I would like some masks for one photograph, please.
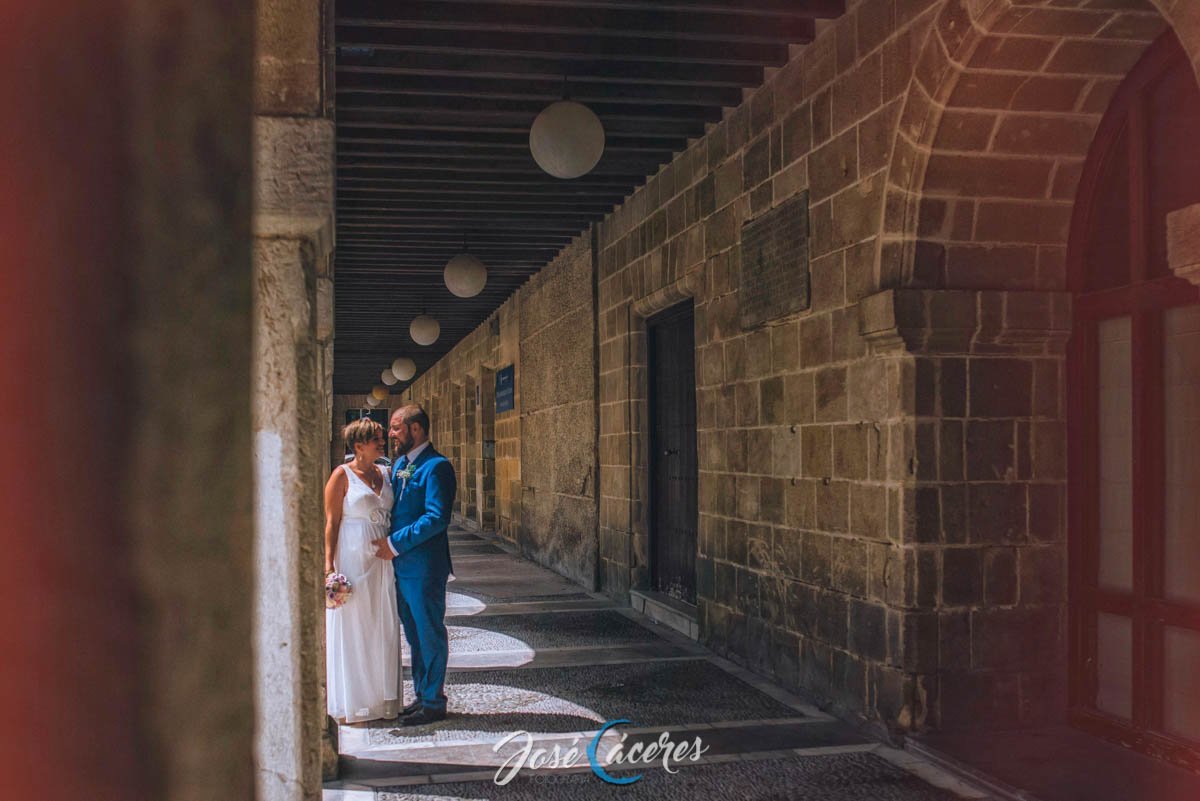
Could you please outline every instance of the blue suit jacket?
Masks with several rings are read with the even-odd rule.
[[[446,578],[452,571],[448,534],[454,500],[456,495],[456,478],[452,464],[429,444],[415,459],[413,476],[403,487],[396,475],[399,471],[399,458],[391,471],[395,501],[392,512],[390,541],[399,555],[392,560],[395,574],[402,578],[435,577]]]

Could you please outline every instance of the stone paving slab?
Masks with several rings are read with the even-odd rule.
[[[674,775],[661,770],[645,770],[640,781],[620,787],[600,781],[591,771],[552,776],[538,775],[520,776],[504,787],[490,781],[449,783],[381,790],[375,796],[380,801],[455,801],[459,799],[480,799],[486,801],[541,801],[559,799],[574,801],[610,801],[617,797],[625,801],[692,801],[696,799],[719,799],[733,801],[958,801],[960,795],[934,786],[872,752],[817,755],[791,755],[751,761],[735,760],[680,768]],[[619,778],[626,775],[625,771],[612,773]]]
[[[448,591],[469,595],[487,601],[503,601],[508,602],[546,599],[556,597],[581,597],[580,588],[563,579],[559,582],[544,581],[532,586],[530,582],[507,577],[483,579],[473,579],[468,576],[460,576],[448,585]]]
[[[467,542],[461,541],[451,541],[451,551],[452,557],[459,554],[501,554],[505,552],[497,546],[487,542],[479,540]]]
[[[473,770],[498,769],[531,743],[534,748],[550,751],[557,746],[562,754],[574,748],[582,761],[595,731],[515,738],[506,744],[449,744],[432,747],[381,748],[367,749],[342,759],[339,773],[344,782],[410,782],[421,776],[439,777]],[[672,743],[692,742],[698,737],[706,749],[704,758],[709,760],[724,756],[868,744],[866,740],[838,722],[785,719],[785,722],[753,723],[715,728],[710,726],[660,727],[644,730],[621,730],[626,735],[625,748],[657,742],[665,731]],[[606,735],[597,753],[605,754],[621,740],[610,732]]]
[[[489,650],[537,649],[549,647],[596,646],[658,641],[659,637],[653,632],[615,611],[598,610],[570,612],[496,615],[456,621],[448,627],[451,653],[479,652]]]
[[[555,595],[553,600],[494,603],[485,605],[467,596],[459,595],[457,605],[453,603],[448,592],[447,617],[464,617],[540,613],[554,613],[617,608],[611,600],[594,598],[581,593],[576,596]]]
[[[641,662],[674,659],[696,659],[704,656],[703,649],[698,646],[689,647],[661,641],[595,647],[587,646],[560,648],[544,648],[533,651],[528,650],[502,651],[485,651],[473,653],[451,653],[447,669],[454,671],[476,671],[503,668],[523,668],[560,667],[578,665],[606,665],[624,662]]]
[[[605,721],[624,717],[637,726],[666,726],[682,722],[705,723],[797,717],[802,713],[748,685],[704,659],[461,672],[447,674],[448,719],[437,723],[409,729],[396,728],[395,721],[372,721],[355,728],[370,746],[469,741],[492,742],[515,730],[550,733],[597,730]],[[406,682],[405,698],[412,698],[411,684]]]

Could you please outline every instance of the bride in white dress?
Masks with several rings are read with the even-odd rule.
[[[342,432],[347,449],[353,449],[354,459],[334,470],[325,488],[325,574],[342,573],[351,584],[351,595],[340,608],[326,610],[327,712],[340,723],[396,718],[402,705],[400,626],[392,564],[375,556],[370,542],[388,534],[394,495],[384,469],[374,463],[383,453],[385,443],[382,425],[366,418],[348,424]]]

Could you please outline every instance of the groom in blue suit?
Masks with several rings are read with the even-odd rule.
[[[394,497],[390,536],[375,541],[376,557],[392,560],[396,580],[398,608],[411,656],[411,669],[416,699],[402,711],[401,725],[409,726],[421,725],[446,718],[445,676],[448,659],[448,639],[445,625],[446,585],[452,567],[447,533],[456,492],[456,477],[452,464],[429,444],[429,417],[419,405],[408,405],[393,412],[388,432],[397,458],[392,470]]]

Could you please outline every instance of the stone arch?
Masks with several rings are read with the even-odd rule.
[[[1200,7],[1180,0],[1079,0],[1074,7],[1051,7],[1033,0],[946,0],[939,8],[917,62],[905,100],[889,167],[880,270],[882,287],[1042,290],[1065,288],[1065,255],[1075,194],[1086,154],[1114,91],[1151,43],[1170,30],[1178,36],[1194,66],[1200,65]]]

